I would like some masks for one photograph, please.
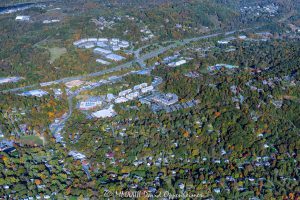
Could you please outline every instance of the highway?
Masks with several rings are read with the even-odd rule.
[[[144,62],[149,59],[157,56],[173,48],[183,46],[191,42],[193,42],[201,40],[220,36],[225,34],[226,35],[241,31],[248,30],[246,29],[240,29],[242,30],[237,30],[224,33],[221,32],[197,37],[180,40],[166,41],[167,42],[173,42],[173,44],[171,44],[165,47],[161,47],[151,52],[145,54],[141,56],[140,53],[141,50],[150,45],[146,45],[134,51],[133,52],[134,56],[134,60],[131,61],[114,67],[85,75],[81,75],[77,76],[63,78],[51,82],[61,83],[65,83],[74,80],[84,79],[86,78],[100,76],[109,73],[122,70],[122,69],[131,68],[134,63],[139,63],[143,68],[147,66],[145,64]],[[24,90],[33,88],[41,86],[38,84],[34,84],[28,86],[16,88],[0,91],[0,93],[16,92]],[[248,29],[252,29],[254,28],[250,28]]]

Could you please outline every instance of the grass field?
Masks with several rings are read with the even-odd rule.
[[[50,53],[50,59],[49,61],[51,64],[62,55],[66,53],[67,52],[66,48],[52,47],[54,48],[50,48],[48,49]]]
[[[39,136],[31,135],[27,135],[25,136],[21,136],[20,139],[21,143],[26,144],[30,144],[43,145],[43,141]]]
[[[39,42],[34,45],[35,47],[40,48],[46,49],[48,50],[50,54],[50,58],[49,63],[51,64],[57,59],[64,54],[67,53],[67,49],[63,47],[58,47],[60,42],[62,41],[58,40],[52,40],[48,38],[45,39]],[[49,45],[50,43],[50,47]]]

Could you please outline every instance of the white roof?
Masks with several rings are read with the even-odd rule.
[[[154,89],[154,87],[152,85],[141,89],[141,92],[144,93],[145,93]]]
[[[106,65],[112,64],[110,62],[100,59],[96,59],[96,62]]]
[[[111,51],[106,49],[100,48],[95,48],[94,51],[94,53],[98,53],[106,55],[106,54],[110,54],[111,52]]]
[[[106,56],[106,58],[112,60],[116,61],[120,61],[125,59],[125,57],[115,54],[110,54]]]
[[[184,60],[179,60],[181,61],[177,61],[176,64],[177,66],[180,65],[184,64],[188,61]]]
[[[19,80],[20,79],[22,78],[18,77],[7,77],[1,78],[0,76],[0,84],[12,82],[15,82]]]
[[[101,42],[107,42],[109,40],[106,38],[98,38],[98,41]]]
[[[91,42],[97,42],[97,38],[88,38],[88,41]]]
[[[147,83],[144,83],[134,86],[134,90],[140,89],[146,87],[147,87],[148,84]]]
[[[14,19],[19,20],[29,20],[30,18],[30,16],[26,16],[20,15],[22,16],[16,16],[16,18]]]
[[[123,96],[130,93],[131,91],[132,93],[132,89],[129,89],[119,92],[119,96]]]
[[[113,108],[114,105],[109,105],[111,106],[107,109],[105,109],[92,113],[92,117],[93,116],[97,118],[103,118],[112,117],[116,115],[116,114]]]
[[[120,97],[116,99],[115,102],[116,104],[121,103],[127,102],[128,100],[128,99],[124,97]]]

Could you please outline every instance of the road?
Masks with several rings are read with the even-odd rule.
[[[65,83],[73,80],[84,79],[86,78],[100,76],[109,73],[117,71],[128,68],[131,68],[134,63],[139,63],[143,68],[146,67],[145,62],[145,61],[149,59],[157,56],[173,48],[183,46],[191,42],[198,41],[204,39],[206,39],[220,36],[225,34],[226,35],[234,33],[240,31],[246,31],[244,30],[259,28],[257,27],[253,28],[250,28],[231,31],[224,33],[223,32],[202,36],[191,38],[181,40],[165,41],[168,42],[173,42],[173,44],[171,44],[165,47],[161,47],[151,52],[145,54],[141,56],[140,53],[141,50],[150,45],[146,45],[134,51],[133,52],[134,56],[134,60],[111,68],[92,73],[85,75],[81,75],[72,77],[68,77],[60,79],[54,81],[52,82],[61,83]],[[0,93],[4,93],[21,91],[22,90],[34,88],[39,86],[39,84],[35,84],[27,86],[0,91]],[[157,44],[159,43],[155,43],[153,44]]]

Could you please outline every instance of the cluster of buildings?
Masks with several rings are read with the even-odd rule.
[[[226,64],[215,64],[217,65],[209,66],[207,69],[212,72],[213,71],[218,71],[222,69],[234,70],[235,69],[240,68],[237,66]]]
[[[177,67],[183,65],[187,63],[187,60],[192,60],[192,58],[186,59],[188,58],[180,57],[180,54],[178,53],[176,54],[175,54],[172,56],[165,57],[163,60],[163,63],[170,67]]]
[[[90,97],[83,101],[79,102],[78,107],[79,109],[83,111],[90,110],[94,109],[98,107],[107,107],[105,108],[100,110],[92,113],[90,117],[103,118],[114,117],[117,113],[113,110],[114,104],[118,104],[127,102],[141,97],[141,96],[153,91],[155,86],[161,83],[161,81],[156,78],[155,78],[150,86],[147,83],[143,83],[136,85],[132,88],[127,89],[122,91],[120,91],[118,95],[109,94],[102,96],[94,97]],[[163,99],[157,99],[157,101],[162,101],[166,102],[168,100],[161,98]]]
[[[154,90],[154,89],[153,85],[148,86],[148,84],[147,83],[144,83],[137,85],[132,88],[134,89],[129,89],[119,92],[118,96],[119,97],[115,99],[115,103],[123,103],[128,101],[133,100],[139,97],[143,94],[145,94]]]
[[[15,20],[17,21],[28,22],[31,20],[31,16],[25,15],[20,15],[16,16]],[[61,21],[58,19],[46,19],[48,20],[43,20],[42,23],[45,24],[57,23]]]
[[[257,16],[259,16],[263,14],[266,14],[271,17],[275,16],[278,12],[279,8],[279,6],[278,6],[273,3],[272,4],[264,5],[250,6],[246,6],[240,9],[241,13],[249,14]]]
[[[100,96],[93,96],[89,97],[85,100],[79,102],[78,107],[81,110],[90,110],[103,105],[106,103],[110,103],[114,101],[115,97],[116,96],[110,93],[109,94]]]
[[[269,32],[257,32],[259,33],[255,33],[255,38],[248,38],[248,37],[244,35],[240,35],[236,37],[233,36],[225,38],[221,40],[217,41],[218,44],[224,46],[222,45],[227,45],[231,43],[236,40],[249,41],[262,41],[264,42],[268,40],[274,35]],[[230,48],[232,49],[228,49],[227,52],[231,51],[235,48]],[[255,39],[256,38],[258,39]]]
[[[245,35],[240,35],[236,37],[233,36],[225,38],[221,40],[218,40],[217,43],[221,45],[225,45],[231,43],[233,41],[238,39],[239,40],[249,40],[247,36]]]
[[[115,51],[119,51],[119,50],[128,48],[130,45],[128,41],[117,39],[119,38],[114,38],[110,39],[106,38],[86,38],[88,39],[83,39],[76,41],[73,43],[76,47],[80,48],[91,49],[89,48],[94,48],[93,52],[95,53],[93,54],[99,55],[102,57],[98,59],[95,61],[104,65],[108,65],[112,63],[108,62],[111,61],[118,62],[123,60],[127,58],[120,55],[113,53]],[[103,58],[107,60],[100,59]]]
[[[143,104],[147,104],[145,105],[151,106],[152,110],[155,111],[161,110],[164,107],[169,106],[178,102],[178,97],[176,94],[170,93],[165,94],[163,93],[158,92],[154,92],[150,95],[140,99],[140,102]]]
[[[40,89],[36,89],[38,90],[33,90],[24,92],[19,94],[21,96],[30,96],[41,97],[49,94],[48,93],[48,92],[45,91]]]
[[[72,44],[79,48],[84,48],[88,49],[90,48],[99,47],[109,49],[113,51],[117,51],[119,50],[128,48],[130,45],[128,41],[117,39],[119,38],[114,38],[110,39],[106,38],[84,38],[86,39],[81,39],[77,41],[76,41]]]
[[[13,82],[17,82],[21,79],[23,78],[19,77],[6,77],[4,78],[0,78],[0,84],[10,83]]]
[[[163,107],[163,110],[168,113],[178,111],[182,109],[192,108],[192,107],[196,106],[199,102],[195,100],[191,100],[187,102],[179,103],[172,105]]]
[[[101,32],[102,31],[106,28],[110,29],[115,23],[115,21],[113,20],[108,20],[105,18],[101,16],[102,17],[100,17],[97,19],[92,19],[92,23],[93,21]],[[116,19],[121,20],[121,18],[119,17]]]
[[[167,106],[169,106],[176,103],[177,101],[178,103],[178,96],[176,94],[170,93],[165,94],[161,93],[158,93],[152,97],[152,101],[156,103],[161,104]]]
[[[198,104],[198,101],[194,100],[191,100],[187,102],[179,103],[178,102],[178,96],[175,94],[171,93],[163,94],[165,93],[155,92],[157,93],[152,93],[152,94],[146,97],[140,99],[140,102],[149,106],[153,112],[164,111],[168,113],[178,111],[178,110],[190,108]]]

